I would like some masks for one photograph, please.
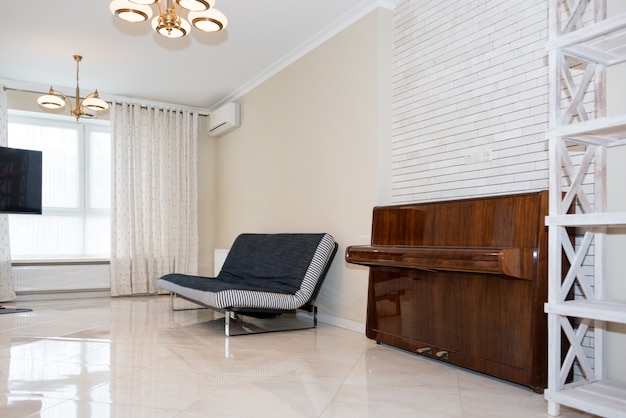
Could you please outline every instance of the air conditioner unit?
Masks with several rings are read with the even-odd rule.
[[[225,134],[240,126],[240,104],[232,102],[222,106],[209,114],[209,120],[208,133],[210,137],[217,137]]]

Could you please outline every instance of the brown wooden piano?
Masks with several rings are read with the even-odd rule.
[[[527,386],[540,393],[547,384],[547,321],[543,306],[547,299],[547,229],[544,225],[544,218],[548,213],[548,193],[541,192],[427,203],[374,207],[371,245],[347,247],[345,257],[347,262],[370,267],[366,327],[367,336],[379,342]]]

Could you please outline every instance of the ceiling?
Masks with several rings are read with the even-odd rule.
[[[35,2],[8,1],[2,5],[3,22],[0,26],[0,81],[9,85],[44,92],[51,86],[73,97],[76,83],[75,54],[81,55],[79,83],[82,97],[97,88],[102,98],[109,101],[111,97],[132,98],[209,109],[236,98],[317,45],[378,6],[378,0],[216,0],[215,7],[227,16],[229,23],[224,32],[206,33],[193,29],[189,36],[179,39],[167,39],[155,33],[148,22],[131,24],[118,19],[109,10],[109,0],[46,0]]]

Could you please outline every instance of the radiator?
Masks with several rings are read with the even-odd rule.
[[[227,256],[229,252],[229,249],[215,249],[214,252],[214,277],[215,277],[219,274]]]
[[[31,265],[17,265],[12,267],[13,280],[16,293],[32,292],[75,291],[109,289],[110,287],[109,264],[68,264],[40,265],[35,264]]]

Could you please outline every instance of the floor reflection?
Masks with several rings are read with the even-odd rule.
[[[32,312],[0,316],[0,417],[84,418],[89,417],[162,417],[191,418],[212,416],[299,417],[389,416],[406,417],[545,417],[547,408],[542,396],[524,388],[378,344],[360,334],[321,323],[317,329],[231,337],[225,337],[216,313],[206,310],[171,312],[168,297],[164,297],[106,298],[27,302]],[[586,416],[565,408],[562,417]]]

